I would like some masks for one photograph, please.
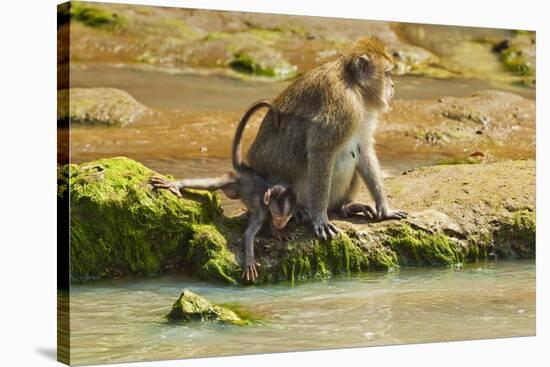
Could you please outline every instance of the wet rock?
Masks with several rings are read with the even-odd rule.
[[[139,275],[154,275],[175,267],[187,267],[192,273],[205,278],[226,281],[233,281],[232,275],[238,271],[233,254],[228,251],[226,239],[220,232],[224,226],[222,220],[217,228],[212,222],[223,217],[218,195],[206,192],[192,192],[182,200],[165,191],[153,192],[148,182],[154,172],[135,161],[120,157],[85,163],[80,165],[72,164],[61,167],[58,174],[58,200],[66,204],[70,199],[71,213],[70,221],[71,231],[71,276],[73,281],[113,277],[130,274]]]
[[[242,319],[233,311],[225,307],[214,305],[211,302],[195,293],[185,289],[172,307],[171,311],[166,315],[166,319],[172,322],[181,322],[186,323],[194,321],[207,322],[217,322],[236,325],[245,325],[249,323],[248,321]]]
[[[58,90],[57,98],[58,102],[57,120],[66,123],[70,120],[71,123],[94,125],[107,125],[124,126],[140,118],[149,112],[148,108],[141,104],[125,91],[113,88],[72,88],[68,89]]]
[[[248,50],[242,49],[234,53],[228,63],[231,68],[239,72],[251,75],[273,77],[283,79],[291,78],[295,76],[297,72],[297,67],[287,62],[281,55],[281,54],[269,48],[256,48],[258,47]]]
[[[111,29],[122,27],[126,24],[126,19],[115,12],[110,11],[109,9],[96,4],[88,4],[77,2],[73,2],[68,6],[60,7],[58,10],[58,20],[65,22],[69,19],[79,22],[89,27],[97,27]]]
[[[394,100],[390,114],[384,115],[377,134],[378,140],[383,144],[397,138],[401,139],[403,149],[415,149],[422,145],[438,146],[442,148],[441,152],[446,152],[453,155],[460,152],[489,151],[499,156],[512,157],[534,157],[535,149],[535,102],[514,94],[500,91],[487,90],[474,93],[468,97],[443,97],[438,99],[408,100]],[[511,150],[508,144],[514,145]]]
[[[260,282],[329,277],[333,275],[392,268],[401,265],[450,265],[496,257],[535,257],[535,166],[534,161],[511,161],[489,164],[483,163],[422,168],[385,180],[392,206],[410,212],[409,217],[401,221],[374,222],[361,217],[344,220],[332,218],[343,231],[341,235],[329,241],[321,241],[313,237],[309,228],[290,224],[296,238],[283,244],[262,234],[257,238],[256,247]],[[241,281],[241,264],[244,256],[243,235],[246,225],[246,217],[227,218],[223,215],[218,195],[209,192],[190,191],[182,200],[166,191],[153,192],[147,180],[155,173],[137,162],[123,157],[61,167],[58,182],[58,200],[71,200],[71,281],[131,274],[142,275],[156,274],[177,267],[203,279],[233,283]],[[366,203],[372,202],[364,189],[357,200]]]
[[[528,85],[534,85],[536,78],[536,41],[534,32],[523,33],[518,34],[512,38],[507,39],[495,46],[494,50],[500,54],[504,66],[515,74],[524,77],[524,83]]]
[[[388,45],[388,51],[393,57],[395,65],[393,72],[396,75],[410,75],[423,76],[442,79],[446,79],[461,76],[458,72],[447,69],[441,65],[440,59],[435,55],[429,51],[423,48],[406,44],[402,42]]]
[[[85,22],[73,17],[76,22],[71,28],[73,61],[100,62],[104,61],[129,64],[142,63],[159,67],[163,70],[172,68],[182,70],[188,73],[219,73],[246,78],[252,76],[270,77],[275,80],[292,78],[336,56],[357,39],[366,35],[378,37],[393,50],[399,51],[400,58],[396,72],[401,73],[446,78],[456,75],[443,67],[435,55],[424,48],[404,42],[397,34],[392,23],[375,21],[343,19],[327,19],[320,17],[288,16],[240,12],[226,12],[202,10],[130,6],[123,4],[92,4],[97,13],[115,15],[117,20],[124,19],[124,38],[116,32],[106,32],[104,27],[82,26]]]

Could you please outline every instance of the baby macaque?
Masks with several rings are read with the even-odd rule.
[[[278,115],[269,101],[261,100],[251,105],[244,114],[236,130],[232,148],[232,160],[234,171],[218,177],[211,178],[186,179],[175,182],[169,181],[162,177],[154,176],[149,180],[155,189],[166,189],[181,198],[181,190],[186,188],[212,190],[221,189],[230,199],[240,199],[248,209],[249,215],[248,226],[245,233],[245,259],[242,277],[248,281],[254,281],[259,277],[256,267],[260,265],[254,258],[254,245],[255,237],[265,222],[269,222],[272,235],[279,240],[288,240],[289,236],[285,228],[292,217],[296,207],[296,196],[289,186],[281,184],[273,184],[259,174],[241,160],[241,142],[244,129],[252,114],[257,110],[263,107],[269,108],[273,119],[278,119]]]

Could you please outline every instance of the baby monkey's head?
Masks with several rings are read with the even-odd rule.
[[[265,204],[266,208],[269,213],[274,227],[278,229],[283,229],[293,216],[296,206],[296,195],[290,188],[282,185],[275,185],[266,190],[264,195],[263,202]]]

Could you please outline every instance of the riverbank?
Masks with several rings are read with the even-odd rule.
[[[302,16],[128,5],[74,2],[58,9],[58,31],[61,36],[69,34],[73,44],[70,57],[59,59],[59,69],[64,71],[69,62],[104,63],[150,67],[160,70],[183,72],[194,74],[225,75],[242,79],[271,81],[292,79],[315,66],[334,58],[358,38],[366,35],[375,36],[383,41],[396,63],[395,75],[410,75],[441,79],[479,79],[507,85],[519,84],[531,88],[535,87],[535,33],[467,27],[449,27],[433,25]],[[63,89],[69,85],[61,83]]]
[[[410,212],[406,220],[371,223],[363,218],[334,221],[343,231],[342,235],[331,241],[320,241],[314,238],[310,230],[303,226],[291,227],[297,237],[288,243],[281,243],[261,235],[256,242],[257,259],[260,263],[259,282],[329,277],[335,274],[361,272],[378,269],[390,269],[397,266],[454,265],[490,258],[533,258],[535,254],[535,161],[508,161],[504,162],[440,166],[417,169],[386,179],[391,206]],[[69,200],[67,194],[70,186],[71,222],[71,278],[73,282],[130,275],[148,276],[179,268],[193,276],[212,281],[231,283],[241,282],[240,276],[243,253],[242,237],[246,222],[245,216],[228,218],[224,216],[218,195],[205,192],[192,192],[182,200],[166,192],[153,192],[147,178],[156,173],[135,161],[120,157],[60,168],[58,200]],[[370,202],[363,194],[357,201]]]

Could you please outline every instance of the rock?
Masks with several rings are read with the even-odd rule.
[[[281,54],[269,48],[258,48],[256,47],[250,50],[244,49],[234,53],[228,63],[231,68],[239,72],[260,76],[274,77],[282,79],[286,79],[294,77],[297,72],[297,67],[287,62],[281,55]]]
[[[407,220],[375,222],[356,217],[345,221],[334,218],[343,233],[331,241],[321,241],[314,238],[309,228],[292,225],[296,238],[284,244],[261,235],[257,238],[256,247],[260,282],[329,277],[333,275],[392,268],[397,266],[450,265],[490,258],[522,258],[535,256],[535,161],[508,161],[498,163],[443,166],[422,168],[385,180],[392,206],[410,212]],[[218,195],[209,192],[190,191],[182,200],[166,191],[153,192],[147,180],[155,173],[137,162],[120,157],[77,165],[73,164],[61,167],[58,179],[58,199],[62,208],[70,199],[71,213],[70,250],[71,282],[130,274],[152,275],[177,267],[203,279],[234,283],[241,281],[241,265],[244,255],[242,239],[246,223],[245,217],[228,218],[223,215]],[[370,202],[367,192],[363,191],[357,201]]]
[[[245,325],[250,323],[246,320],[244,320],[233,311],[225,307],[214,305],[206,299],[188,290],[184,290],[178,299],[174,304],[170,312],[166,315],[166,319],[172,322],[183,322],[185,323],[194,321],[209,322],[218,322],[236,325]]]
[[[65,22],[69,18],[90,27],[98,27],[110,29],[115,29],[122,27],[126,24],[126,19],[115,12],[112,12],[107,8],[101,6],[76,2],[72,2],[69,6],[60,8],[58,12],[58,17],[61,17]]]
[[[118,64],[134,65],[140,63],[155,66],[162,70],[172,69],[197,74],[220,74],[243,78],[253,76],[270,77],[273,81],[292,78],[334,57],[358,38],[367,35],[378,37],[393,50],[399,50],[402,57],[397,70],[401,73],[447,78],[457,75],[443,68],[435,55],[425,49],[402,41],[391,22],[270,14],[153,7],[142,7],[124,4],[86,4],[84,11],[75,12],[71,9],[71,35],[73,42],[71,51],[78,59],[72,61],[103,62],[107,58]],[[60,14],[61,18],[66,19],[68,14]]]
[[[524,83],[531,86],[534,86],[536,78],[536,41],[534,32],[527,32],[526,34],[521,33],[510,39],[505,40],[505,43],[500,43],[493,49],[497,52],[500,53],[503,64],[509,70],[516,74],[524,77]]]
[[[425,145],[437,146],[440,151],[455,157],[465,153],[465,158],[471,153],[477,151],[488,151],[500,157],[535,157],[536,108],[535,101],[510,93],[492,90],[483,90],[466,97],[443,97],[438,99],[396,100],[392,103],[392,109],[389,114],[383,116],[377,132],[377,140],[382,144],[391,144],[399,139],[399,148],[409,152]]]
[[[135,161],[121,157],[77,165],[73,164],[63,166],[58,174],[58,195],[61,205],[67,205],[69,186],[71,191],[70,197],[71,213],[70,223],[71,248],[71,280],[82,280],[114,277],[127,274],[153,275],[178,266],[190,267],[192,273],[205,278],[232,282],[234,277],[227,275],[238,271],[234,255],[227,250],[225,238],[220,231],[224,228],[223,221],[217,227],[212,223],[223,218],[218,196],[208,192],[193,193],[184,199],[179,199],[165,191],[153,192],[147,181],[154,172]]]
[[[58,90],[57,101],[58,99],[58,107],[57,120],[65,123],[70,120],[73,123],[95,125],[109,125],[124,126],[129,123],[133,122],[149,112],[148,108],[141,104],[125,91],[113,88],[72,88],[68,89]]]

